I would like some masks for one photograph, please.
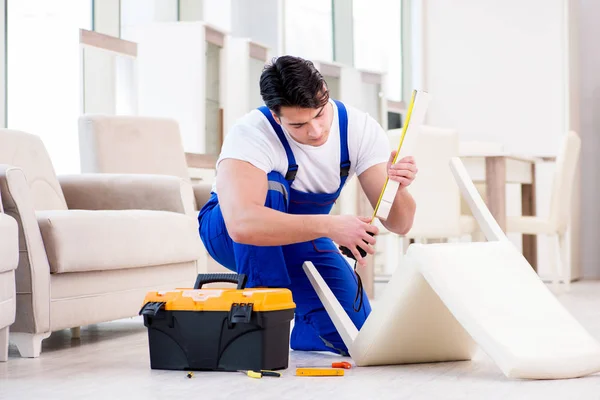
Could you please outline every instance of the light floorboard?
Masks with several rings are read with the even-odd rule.
[[[42,355],[37,359],[21,359],[14,345],[9,351],[9,362],[0,364],[0,399],[193,399],[332,399],[566,399],[600,399],[600,374],[578,379],[547,381],[523,381],[507,379],[486,354],[480,352],[473,361],[465,362],[357,368],[347,371],[344,377],[294,377],[294,366],[301,363],[325,363],[339,358],[334,355],[320,353],[290,352],[290,369],[283,371],[283,378],[252,379],[240,373],[208,372],[196,372],[190,380],[183,371],[150,370],[146,331],[140,317],[89,326],[81,328],[81,339],[72,339],[69,330],[56,332],[43,342]],[[596,338],[600,339],[600,281],[574,283],[570,293],[559,295],[559,299]]]

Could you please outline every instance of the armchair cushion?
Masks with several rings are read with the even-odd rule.
[[[194,193],[195,200],[198,210],[202,209],[202,208],[208,201],[211,195],[212,189],[212,184],[204,182],[198,183],[192,185]]]
[[[189,212],[193,205],[186,199],[190,196],[187,193],[189,184],[182,179],[174,176],[141,174],[81,174],[79,175],[64,175],[58,177],[61,186],[69,209],[96,210],[125,210],[129,209],[169,211],[181,213]]]
[[[4,214],[0,213],[0,273],[10,271],[16,269],[17,267],[19,255],[18,240],[18,229],[17,222],[12,218]]]
[[[193,261],[201,257],[203,248],[197,232],[197,223],[195,219],[183,214],[159,211],[137,210],[110,210],[106,211],[88,210],[36,211],[37,218],[48,258],[51,273],[59,273],[123,269]]]

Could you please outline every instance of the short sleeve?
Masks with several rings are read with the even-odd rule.
[[[266,173],[273,171],[275,164],[274,157],[274,149],[264,133],[255,127],[245,124],[236,124],[226,136],[217,162],[217,166],[223,159],[236,159],[248,162]]]
[[[358,176],[374,165],[388,161],[391,151],[389,140],[386,133],[376,120],[367,114],[365,120],[358,146],[357,161],[355,171]]]

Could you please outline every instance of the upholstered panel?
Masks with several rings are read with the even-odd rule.
[[[422,126],[417,135],[408,139],[408,134],[405,139],[406,147],[401,152],[401,157],[409,155],[414,156],[418,169],[417,179],[412,183],[408,190],[415,199],[417,206],[412,227],[406,236],[410,238],[431,238],[438,239],[452,237],[457,237],[462,235],[460,219],[461,213],[460,193],[448,167],[451,158],[459,155],[459,138],[457,130],[426,126]],[[393,148],[397,148],[400,137],[393,132],[389,137]]]
[[[134,210],[102,211],[68,210],[66,211],[46,211],[36,213],[52,273],[57,273],[122,269],[194,261],[200,257],[203,249],[197,231],[197,220],[183,214],[158,211]]]
[[[136,316],[141,308],[146,292],[153,290],[164,290],[183,287],[193,287],[196,275],[196,267],[194,263],[183,263],[181,264],[123,270],[60,274],[52,275],[53,298],[50,306],[52,318],[52,330],[54,330]]]
[[[0,213],[0,273],[13,270],[17,268],[19,255],[18,246],[18,226],[16,220],[13,218],[4,214]]]
[[[508,241],[499,242],[411,245],[407,253],[407,262],[413,263],[422,274],[427,282],[464,328],[508,377],[530,379],[553,379],[578,377],[600,371],[600,345],[564,307],[540,279],[520,252]]]
[[[27,183],[31,190],[32,206],[37,210],[67,209],[66,203],[55,173],[54,167],[41,139],[37,136],[23,132],[4,129],[0,129],[0,164],[5,164],[21,168],[25,175]]]
[[[79,118],[79,134],[82,165],[82,172],[153,174],[173,175],[189,180],[183,145],[177,121],[171,119],[130,116],[85,115]]]
[[[35,214],[32,196],[23,171],[19,168],[0,165],[0,192],[5,213],[17,220],[19,235],[18,239],[19,251],[19,260],[16,272],[17,307],[18,311],[15,323],[10,330],[14,332],[47,332],[49,327],[49,267],[41,235]]]

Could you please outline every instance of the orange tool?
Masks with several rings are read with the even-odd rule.
[[[351,369],[352,365],[348,362],[343,361],[345,362],[334,362],[330,365],[332,366],[326,365],[300,365],[296,367],[298,368],[327,368],[331,367],[332,368]]]
[[[344,376],[344,369],[322,368],[296,368],[296,376],[311,376],[313,377],[318,376]]]

